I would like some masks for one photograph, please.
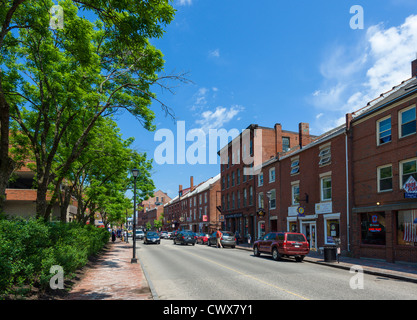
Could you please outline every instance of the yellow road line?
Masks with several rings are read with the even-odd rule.
[[[195,256],[199,258],[227,269],[231,271],[235,272],[248,278],[250,278],[254,280],[274,288],[283,291],[287,293],[298,297],[305,300],[310,300],[307,298],[302,296],[295,293],[282,288],[266,282],[262,280],[248,274],[244,273],[240,271],[221,264],[212,260],[196,254],[188,252],[189,251],[184,251],[191,255]]]

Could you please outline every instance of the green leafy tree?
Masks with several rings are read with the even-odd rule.
[[[8,157],[8,135],[10,117],[18,125],[15,129],[24,133],[28,138],[36,168],[37,201],[36,206],[37,215],[47,220],[57,199],[62,182],[68,175],[74,162],[79,158],[89,142],[94,127],[101,118],[126,110],[137,119],[146,130],[154,130],[154,113],[150,108],[152,101],[159,102],[166,113],[172,115],[172,110],[157,98],[153,91],[157,86],[169,89],[165,84],[168,79],[186,81],[182,75],[159,76],[164,64],[162,53],[149,43],[149,39],[162,37],[164,26],[173,20],[174,10],[167,0],[82,1],[68,0],[59,1],[64,13],[64,29],[49,29],[50,15],[49,10],[54,4],[51,0],[39,1],[0,1],[4,5],[0,11],[0,45],[2,73],[0,79],[1,136],[0,165],[5,168],[0,177],[0,195],[15,163]],[[92,12],[98,19],[93,22],[78,15],[80,10]],[[70,143],[65,153],[59,153],[60,145],[64,139]],[[52,199],[47,201],[48,192],[52,192]]]

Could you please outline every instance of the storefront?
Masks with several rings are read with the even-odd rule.
[[[398,204],[383,206],[373,210],[367,210],[360,208],[354,208],[355,215],[354,242],[354,255],[357,257],[365,257],[385,260],[389,262],[401,261],[417,263],[417,204],[406,203],[408,204]]]

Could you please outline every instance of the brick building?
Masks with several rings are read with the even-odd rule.
[[[164,205],[172,199],[164,192],[159,190],[154,192],[152,197],[146,200],[142,201],[138,206],[142,208],[137,214],[137,225],[140,227],[145,227],[148,222],[153,226],[154,224],[154,220],[160,220],[161,216],[164,211],[163,209]]]
[[[408,194],[404,189],[404,185],[411,176],[417,180],[417,137],[416,130],[417,80],[417,59],[412,64],[412,72],[413,78],[403,82],[399,85],[369,104],[366,108],[349,115],[350,134],[351,144],[350,157],[352,161],[353,183],[352,234],[352,249],[355,257],[367,257],[386,260],[391,262],[398,261],[417,262],[417,206],[416,195],[413,190]]]
[[[179,195],[175,197],[168,203],[164,207],[164,230],[191,230],[194,232],[199,232],[212,233],[219,225],[219,221],[220,215],[217,209],[220,203],[220,174],[194,186],[193,177],[190,177],[190,187],[185,189],[180,184],[179,189]]]
[[[257,184],[258,174],[264,162],[275,157],[278,153],[286,151],[301,144],[305,145],[312,141],[312,137],[309,133],[308,124],[302,123],[299,126],[299,132],[295,132],[282,130],[281,124],[275,124],[274,128],[261,127],[255,124],[250,124],[239,136],[235,138],[220,150],[218,154],[221,156],[221,206],[223,221],[222,228],[234,232],[238,231],[242,238],[250,235],[252,240],[256,238],[262,233],[262,223],[259,222],[257,212]]]

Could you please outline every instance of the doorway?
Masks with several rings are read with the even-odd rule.
[[[310,249],[317,250],[317,246],[316,223],[315,221],[302,221],[301,224],[301,232],[305,235],[310,246]]]

